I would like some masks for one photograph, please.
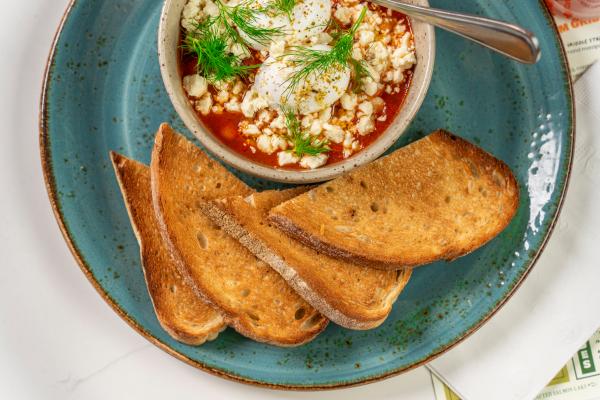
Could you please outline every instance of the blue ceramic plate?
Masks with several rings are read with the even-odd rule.
[[[68,9],[50,58],[42,98],[41,133],[42,158],[50,199],[65,238],[86,275],[106,301],[136,330],[164,350],[197,367],[244,382],[289,388],[321,388],[346,386],[380,379],[422,364],[459,342],[486,321],[507,299],[528,272],[545,244],[560,207],[570,170],[574,120],[571,89],[562,48],[550,16],[541,2],[516,0],[433,0],[431,5],[499,18],[524,25],[538,35],[544,55],[536,66],[522,66],[445,32],[439,32],[436,70],[427,99],[415,121],[395,147],[402,146],[440,127],[454,131],[506,161],[515,173],[521,186],[522,200],[516,218],[502,234],[477,252],[451,263],[438,263],[417,269],[386,323],[377,329],[358,333],[332,325],[312,343],[293,349],[282,349],[250,341],[227,329],[216,341],[195,348],[173,341],[157,323],[143,279],[136,243],[107,154],[111,149],[148,163],[154,132],[162,121],[168,121],[183,132],[187,132],[175,113],[164,90],[159,71],[155,44],[161,1],[117,0],[76,0]],[[244,176],[240,178],[259,189],[278,185]]]

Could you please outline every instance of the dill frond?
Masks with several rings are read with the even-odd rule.
[[[276,36],[284,34],[282,28],[264,28],[255,25],[258,13],[267,12],[267,8],[252,8],[249,0],[234,6],[228,6],[220,0],[214,0],[220,13],[216,16],[207,18],[196,24],[193,30],[187,32],[182,46],[184,50],[195,55],[198,61],[197,66],[197,72],[212,81],[225,81],[237,76],[245,76],[253,69],[257,68],[261,65],[243,65],[241,58],[231,52],[231,46],[238,44],[248,55],[250,51],[247,41],[252,41],[265,46]],[[239,32],[244,32],[248,40],[243,39]]]
[[[213,20],[209,19],[198,24],[193,32],[189,32],[185,39],[182,47],[186,51],[194,54],[197,58],[197,72],[210,81],[225,81],[237,76],[245,76],[253,69],[257,68],[260,65],[243,65],[239,57],[231,53],[228,49],[228,40],[223,34],[219,33],[218,29]]]
[[[301,83],[305,82],[307,78],[314,74],[316,76],[324,74],[332,68],[350,68],[353,72],[353,85],[355,88],[360,87],[362,78],[370,75],[363,60],[355,60],[352,56],[352,52],[354,36],[358,28],[362,22],[366,13],[366,6],[348,31],[336,31],[334,38],[334,44],[330,50],[318,50],[300,46],[291,47],[289,52],[284,55],[285,59],[300,68],[291,75],[288,79],[289,84],[283,94],[287,97],[294,93]]]
[[[296,0],[274,0],[272,4],[273,8],[280,13],[287,15],[289,20],[293,19],[292,18],[292,11],[296,4]]]
[[[223,9],[227,19],[232,23],[229,26],[233,25],[246,34],[249,39],[263,46],[267,46],[275,36],[280,36],[284,33],[282,27],[265,28],[256,26],[255,23],[258,14],[268,12],[268,8],[251,8],[248,2],[244,2],[232,7],[223,5],[220,0],[215,0],[220,4],[219,7]],[[236,32],[235,42],[243,41]],[[278,0],[281,1],[290,1],[288,0]],[[231,28],[235,31],[235,28]]]
[[[302,131],[299,121],[294,112],[288,108],[281,108],[285,115],[287,130],[288,128],[288,134],[294,145],[293,151],[298,157],[302,157],[304,155],[309,155],[313,156],[330,151],[329,147],[327,147],[328,143],[326,140],[318,140],[314,139],[307,133]]]

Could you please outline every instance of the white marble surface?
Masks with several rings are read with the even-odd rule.
[[[189,367],[150,344],[126,325],[99,297],[76,265],[61,237],[48,203],[42,177],[38,149],[38,101],[44,66],[54,31],[67,4],[67,0],[41,0],[13,1],[3,0],[0,15],[0,177],[0,321],[0,399],[170,399],[188,396],[206,399],[288,399],[311,398],[433,400],[433,393],[428,372],[423,368],[382,382],[341,392],[301,393],[270,391],[225,381]]]

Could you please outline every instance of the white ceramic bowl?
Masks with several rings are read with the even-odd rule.
[[[391,125],[380,137],[360,152],[342,161],[312,170],[289,170],[267,166],[256,162],[241,155],[230,148],[211,133],[196,114],[187,97],[182,85],[182,78],[178,64],[178,49],[181,25],[180,20],[182,11],[187,0],[165,0],[161,15],[158,37],[158,48],[161,73],[168,94],[175,109],[187,127],[211,153],[233,167],[249,174],[275,181],[294,183],[308,183],[329,180],[377,158],[391,146],[405,130],[413,119],[425,98],[432,76],[435,57],[435,34],[432,26],[411,19],[415,43],[417,61],[411,85],[404,103]],[[407,0],[411,3],[428,6],[428,0]]]

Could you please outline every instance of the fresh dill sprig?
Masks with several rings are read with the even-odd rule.
[[[364,18],[366,13],[366,7],[364,7],[355,23],[347,31],[337,31],[334,37],[334,44],[330,50],[320,50],[299,46],[292,47],[289,52],[284,55],[285,59],[300,68],[291,75],[287,80],[289,84],[284,93],[286,97],[291,95],[306,79],[312,75],[320,76],[333,68],[351,68],[353,72],[353,83],[355,88],[360,87],[361,81],[365,76],[369,76],[364,60],[355,60],[352,56],[353,40],[357,30]]]
[[[289,20],[293,19],[292,18],[292,11],[296,4],[296,0],[274,0],[272,3],[273,8],[280,13],[287,15]]]
[[[243,65],[240,57],[231,51],[232,45],[238,45],[244,53],[249,54],[250,50],[247,42],[251,41],[266,46],[276,36],[284,34],[282,28],[268,28],[257,26],[255,22],[259,14],[267,11],[267,8],[252,8],[249,0],[234,6],[228,6],[220,0],[214,0],[219,12],[217,16],[207,18],[200,22],[195,24],[194,29],[188,31],[184,40],[182,49],[197,56],[197,72],[212,81],[225,81],[237,76],[245,76],[253,69],[258,68],[261,64],[249,65]],[[241,36],[240,32],[245,33],[246,39]]]
[[[270,28],[260,27],[254,24],[259,14],[268,12],[270,7],[250,8],[251,1],[246,1],[232,7],[225,5],[219,0],[214,0],[219,8],[225,22],[229,22],[228,27],[232,30],[231,39],[235,42],[245,42],[239,35],[234,27],[245,33],[250,40],[267,47],[273,37],[283,35],[283,27],[274,27]]]
[[[226,36],[219,32],[217,27],[212,19],[209,19],[197,24],[193,32],[188,33],[182,46],[185,51],[195,54],[197,58],[197,72],[210,81],[224,81],[237,76],[245,76],[253,69],[260,65],[243,65],[239,57],[228,50],[229,42]]]
[[[293,110],[286,108],[281,109],[284,113],[289,137],[294,145],[294,152],[298,157],[302,157],[304,154],[313,156],[330,151],[328,146],[328,141],[314,139],[307,133],[302,131],[299,120]]]

